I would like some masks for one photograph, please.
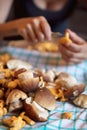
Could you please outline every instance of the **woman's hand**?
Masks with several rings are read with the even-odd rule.
[[[44,41],[42,40],[46,39],[50,40],[51,36],[51,29],[47,21],[44,17],[40,16],[41,17],[37,17],[29,18],[21,19],[19,23],[21,25],[18,25],[19,33],[20,35],[24,37],[24,39],[25,39],[30,42],[33,42]]]
[[[76,34],[70,30],[69,29],[65,30],[69,33],[70,39],[71,39],[73,43],[67,43],[63,45],[61,44],[59,45],[59,49],[62,56],[65,61],[69,63],[74,64],[79,63],[87,59],[87,42],[81,38]]]

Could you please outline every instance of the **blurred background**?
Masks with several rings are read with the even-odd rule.
[[[87,40],[87,8],[81,1],[79,4],[72,15],[70,19],[70,28],[80,35],[81,36]]]

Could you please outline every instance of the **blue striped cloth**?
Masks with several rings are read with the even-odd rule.
[[[32,51],[21,49],[9,47],[2,47],[4,48],[0,49],[0,53],[3,53],[8,52],[13,56],[15,57],[26,61],[33,65],[34,67],[38,67],[42,69],[42,68],[49,69],[53,69],[53,68],[57,70],[57,71],[61,71],[66,72],[72,75],[77,79],[79,83],[85,82],[87,85],[87,61],[85,61],[82,63],[75,65],[69,65],[62,60],[59,54],[53,53],[43,53],[35,51]],[[32,126],[27,125],[21,130],[87,130],[87,110],[85,109],[80,108],[75,106],[74,105],[67,102],[57,102],[56,109],[50,112],[50,115],[47,122],[40,123],[36,123],[36,125]],[[72,112],[73,116],[73,118],[69,120],[67,119],[62,119],[62,113],[64,113],[65,112]],[[9,129],[1,124],[0,125],[0,130],[9,130]],[[85,90],[85,93],[87,93],[87,90]],[[10,114],[6,115],[9,116],[9,115]]]

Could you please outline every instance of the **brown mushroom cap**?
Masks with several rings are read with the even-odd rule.
[[[13,89],[8,96],[6,100],[6,105],[9,107],[9,111],[14,111],[18,109],[22,108],[23,104],[21,100],[23,100],[27,98],[27,95],[23,92],[22,91],[17,89]]]
[[[32,120],[37,121],[42,121],[42,122],[47,120],[48,116],[49,116],[48,111],[43,108],[38,104],[34,101],[31,103],[30,100],[26,99],[24,102],[24,108],[26,113]]]
[[[83,108],[87,108],[87,95],[85,94],[80,94],[78,97],[73,100],[73,102],[75,105]]]
[[[76,85],[69,89],[71,90],[67,93],[66,91],[65,96],[66,97],[70,98],[75,97],[82,93],[83,91],[84,93],[85,87],[86,85],[84,83]]]
[[[53,70],[48,70],[47,72],[43,74],[43,79],[48,82],[53,82],[55,77],[55,72],[54,74]]]
[[[17,89],[13,89],[8,96],[6,100],[6,105],[8,105],[10,103],[16,102],[21,99],[22,100],[26,99],[27,97],[27,95],[23,92],[22,91]]]
[[[56,106],[56,101],[54,96],[50,91],[50,90],[45,87],[42,88],[37,90],[35,94],[34,101],[38,103],[38,104],[44,108],[48,109],[49,110],[54,110]]]
[[[14,102],[10,104],[9,105],[9,112],[13,112],[14,111],[15,112],[21,109],[22,107],[23,109],[23,103],[20,101],[16,101],[18,102]]]
[[[28,70],[24,72],[19,74],[18,77],[18,78],[20,81],[21,85],[19,87],[20,89],[27,93],[30,92],[35,91],[39,86],[39,77],[34,77],[34,71],[32,70]]]
[[[60,81],[61,80],[66,81],[67,85],[67,86],[71,87],[78,84],[76,79],[71,75],[67,74],[69,73],[62,72],[60,73],[59,74],[56,80],[55,81],[56,83]]]
[[[19,74],[18,77],[19,79],[24,81],[25,80],[29,79],[34,78],[34,71],[32,70],[28,70],[24,72]]]
[[[24,81],[20,80],[21,85],[19,87],[21,90],[27,93],[37,90],[39,87],[39,77],[35,77],[37,78],[32,78],[25,80]]]

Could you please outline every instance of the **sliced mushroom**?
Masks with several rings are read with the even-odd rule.
[[[48,111],[43,108],[37,103],[34,101],[32,102],[30,98],[27,98],[24,102],[24,108],[26,113],[32,120],[37,121],[42,121],[42,122],[47,120],[49,115]]]
[[[83,94],[80,94],[78,97],[73,100],[73,103],[77,106],[84,108],[87,108],[87,95]]]
[[[9,60],[7,63],[7,67],[12,70],[14,69],[18,69],[16,70],[23,68],[27,70],[31,69],[32,67],[30,64],[24,61],[16,59],[11,59],[13,60]]]
[[[8,96],[6,100],[6,105],[7,105],[10,112],[13,111],[15,111],[17,109],[21,109],[23,105],[22,100],[26,99],[27,97],[27,95],[23,92],[22,91],[17,89],[13,89]]]
[[[45,87],[42,88],[37,90],[35,94],[34,101],[44,108],[48,109],[49,110],[54,110],[56,106],[56,101],[54,96],[50,91],[50,90]]]

